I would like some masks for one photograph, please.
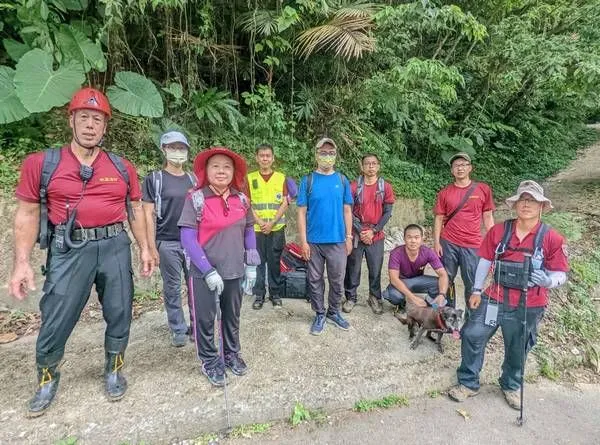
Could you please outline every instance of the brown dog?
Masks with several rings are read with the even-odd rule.
[[[411,339],[410,348],[415,349],[419,344],[422,336],[426,331],[426,337],[435,342],[440,353],[444,352],[441,340],[444,333],[451,333],[454,339],[460,339],[459,333],[463,320],[463,310],[454,308],[447,306],[440,308],[433,309],[432,307],[419,307],[409,304],[407,307],[407,315],[406,322],[409,332],[409,339]],[[418,325],[419,329],[415,337],[415,328]],[[437,334],[437,338],[432,337],[433,332]]]

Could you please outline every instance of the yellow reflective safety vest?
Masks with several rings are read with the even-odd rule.
[[[279,172],[274,172],[266,183],[259,171],[254,171],[247,175],[250,193],[251,206],[261,219],[267,222],[273,221],[281,204],[285,198],[283,195],[283,191],[285,180],[285,175]],[[271,231],[278,231],[285,227],[285,213],[273,227]],[[254,226],[255,232],[260,232],[260,228],[256,223]]]

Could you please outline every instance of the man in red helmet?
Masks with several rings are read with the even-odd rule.
[[[65,345],[88,300],[93,285],[95,285],[107,325],[105,335],[106,361],[104,375],[106,392],[110,400],[120,400],[126,391],[127,383],[122,373],[124,354],[128,341],[132,310],[133,287],[130,240],[123,223],[127,219],[140,248],[142,275],[149,276],[155,267],[147,243],[146,229],[141,204],[141,193],[135,168],[127,161],[100,148],[112,112],[108,100],[100,91],[86,87],[74,94],[69,106],[69,123],[73,134],[71,144],[29,155],[22,165],[20,180],[15,193],[18,203],[14,225],[15,251],[13,272],[10,281],[10,293],[20,301],[26,297],[28,290],[34,290],[34,275],[29,256],[38,238],[41,248],[49,247],[45,271],[46,278],[40,303],[42,321],[36,347],[36,361],[38,373],[38,387],[28,406],[28,415],[34,417],[43,414],[54,398],[60,378],[59,365],[64,354]]]

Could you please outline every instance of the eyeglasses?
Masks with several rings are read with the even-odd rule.
[[[540,202],[532,198],[520,198],[516,201],[519,203],[525,203],[529,205],[532,204],[537,204]]]
[[[452,165],[452,169],[466,168],[467,167],[471,165],[470,163],[459,163],[461,164],[456,164]]]
[[[336,156],[336,151],[318,151],[317,154],[319,156]]]

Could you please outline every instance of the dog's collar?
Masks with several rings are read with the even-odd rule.
[[[437,311],[436,319],[436,323],[439,329],[443,330],[447,329],[447,327],[443,319],[442,320],[441,312],[439,311]]]

